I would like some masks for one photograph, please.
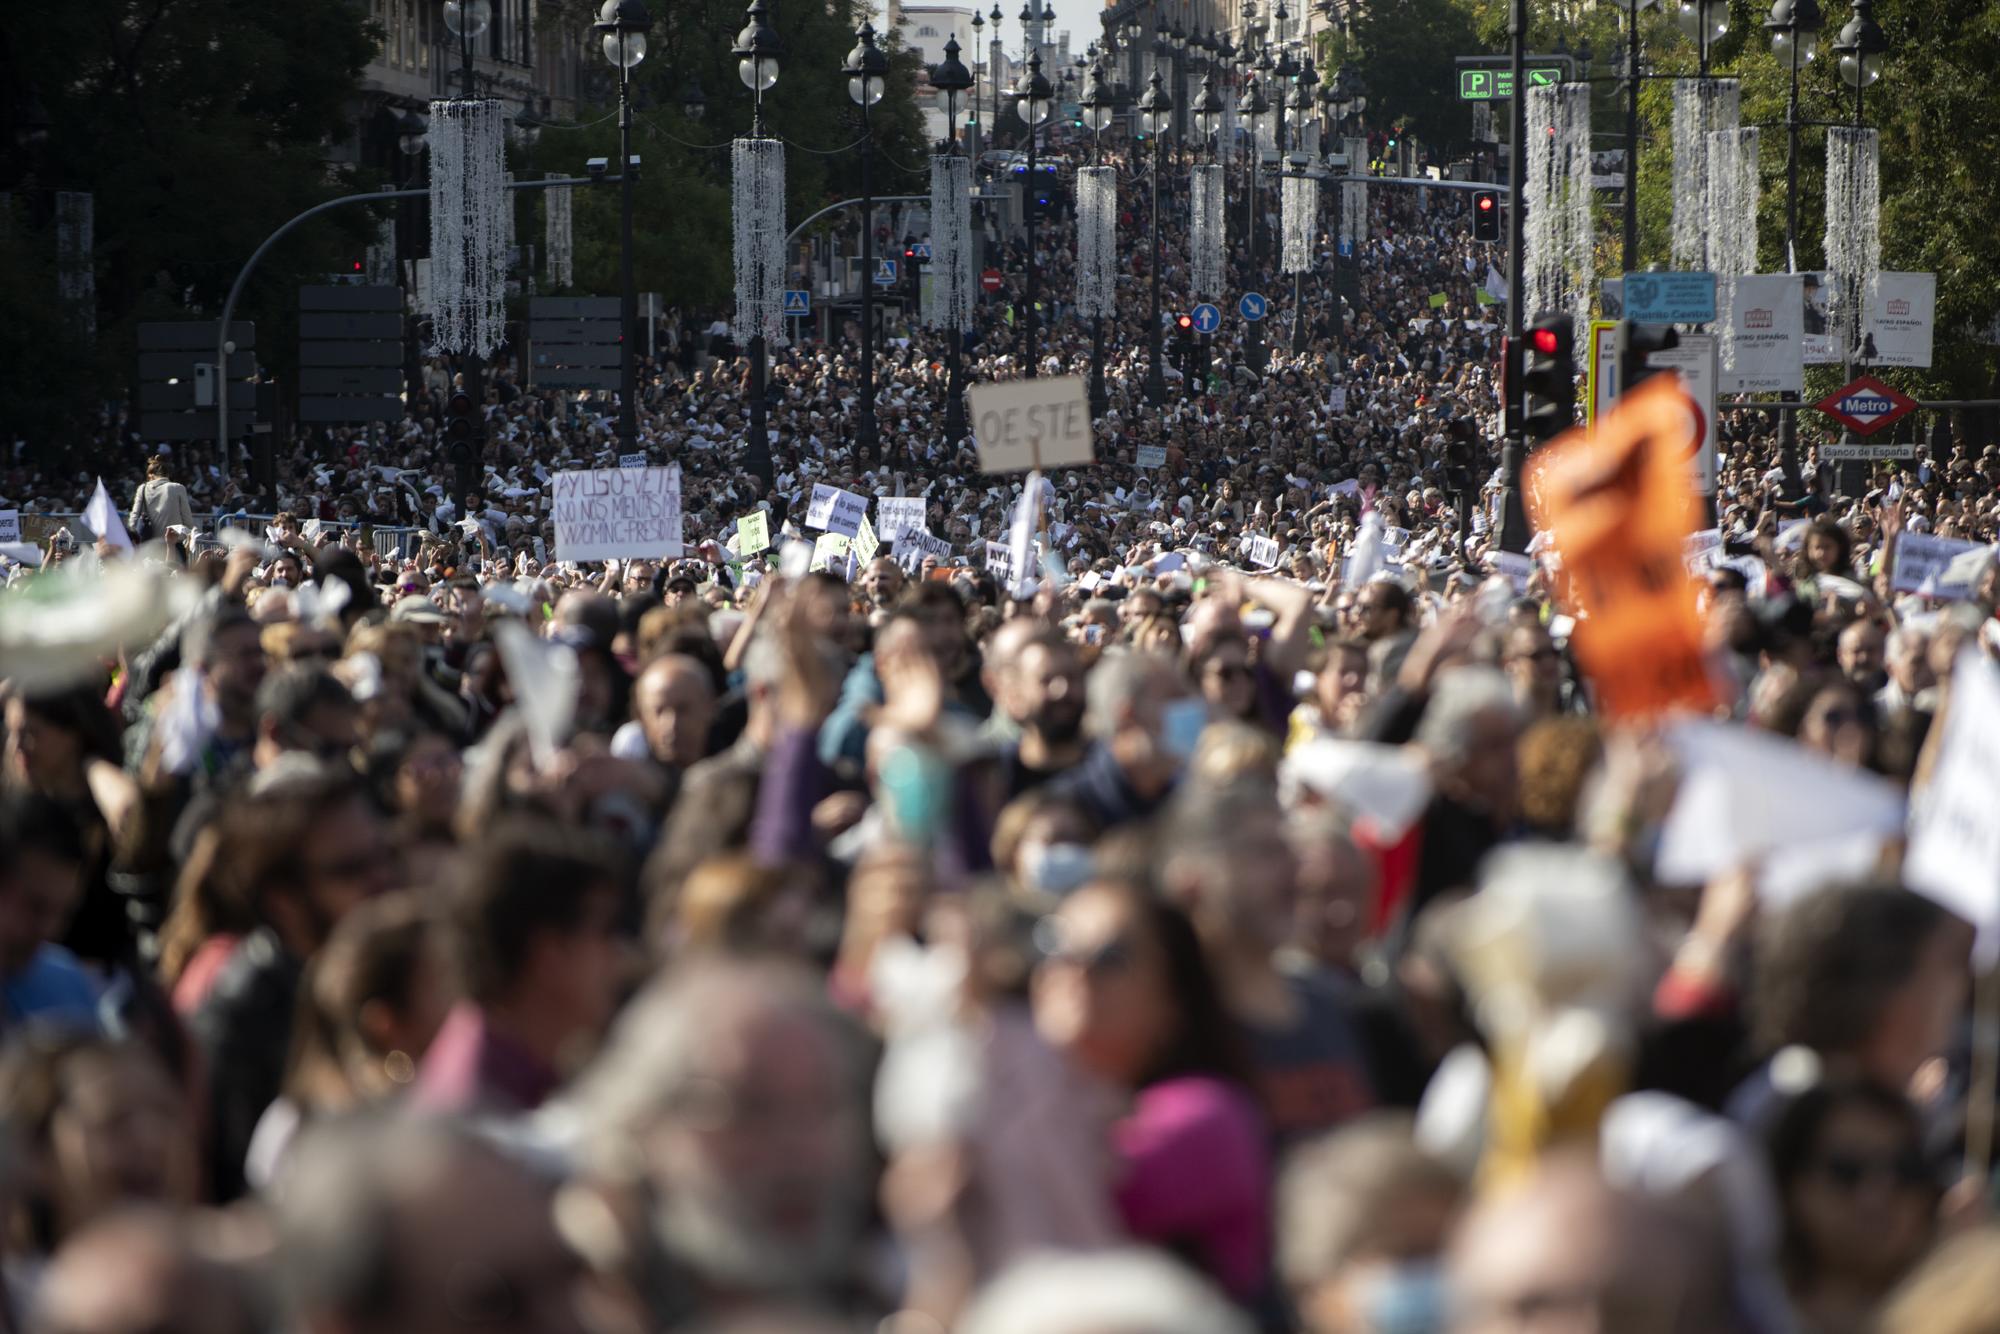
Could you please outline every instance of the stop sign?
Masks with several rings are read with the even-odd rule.
[[[981,274],[980,283],[983,291],[990,293],[1000,291],[1002,284],[1002,276],[1000,271],[995,269],[986,269]]]

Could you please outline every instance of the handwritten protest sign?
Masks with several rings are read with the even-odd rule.
[[[1154,445],[1142,445],[1137,448],[1135,466],[1141,469],[1156,469],[1166,466],[1166,451],[1164,446]]]
[[[1672,377],[1656,377],[1626,395],[1590,430],[1543,449],[1532,458],[1525,490],[1535,528],[1548,533],[1567,573],[1571,612],[1582,611],[1573,637],[1579,660],[1598,685],[1605,714],[1615,718],[1646,717],[1678,708],[1709,709],[1717,697],[1703,657],[1703,628],[1696,602],[1697,590],[1684,565],[1684,546],[1699,509],[1687,466],[1687,400]]]
[[[678,557],[683,554],[680,467],[658,467],[557,472],[552,479],[552,517],[556,527],[556,560],[584,562],[612,559]]]
[[[1698,531],[1688,536],[1683,545],[1683,563],[1690,575],[1701,577],[1717,564],[1725,554],[1722,535],[1718,529],[1712,528]]]
[[[864,513],[851,545],[851,549],[859,564],[864,565],[873,560],[879,547],[879,541],[871,524]]]
[[[1995,557],[1995,548],[1970,542],[1904,531],[1896,537],[1891,585],[1896,592],[1909,592],[1943,600],[1966,600],[1974,595],[1977,583]]]
[[[15,543],[21,541],[19,511],[15,509],[0,509],[0,542]]]
[[[1094,443],[1085,382],[1079,375],[975,384],[967,391],[981,470],[992,473],[1087,465],[1094,461]]]
[[[926,528],[926,506],[923,497],[905,497],[891,498],[881,497],[876,500],[877,513],[876,530],[880,541],[893,543],[906,532],[921,531]]]
[[[985,545],[984,567],[1002,588],[1011,588],[1015,574],[1011,549],[1007,543],[987,541]]]
[[[1279,554],[1279,543],[1275,538],[1263,535],[1250,535],[1245,538],[1244,547],[1249,561],[1252,565],[1268,569],[1276,566]]]
[[[642,468],[647,466],[649,461],[646,452],[635,452],[618,455],[618,467],[627,469]]]
[[[933,557],[941,562],[949,562],[953,555],[952,544],[946,540],[921,531],[903,533],[896,539],[892,549],[892,554],[903,568],[913,571],[919,568],[926,557]]]
[[[860,521],[866,516],[867,498],[823,483],[815,483],[804,526],[852,537],[858,530]]]
[[[844,571],[850,548],[850,540],[847,536],[827,531],[818,537],[813,546],[809,571],[833,570]]]
[[[770,545],[768,515],[764,510],[757,510],[743,516],[738,520],[736,549],[739,555],[746,557],[757,554],[768,549]]]

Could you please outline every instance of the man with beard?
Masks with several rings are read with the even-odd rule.
[[[1000,769],[1005,801],[1012,801],[1073,766],[1083,758],[1084,670],[1077,647],[1051,630],[1033,636],[1012,655],[998,681],[1000,711],[1019,721],[1020,737],[1001,752]]]
[[[823,985],[784,964],[717,960],[691,966],[655,983],[628,1006],[578,1100],[580,1147],[594,1175],[590,1186],[629,1229],[616,1248],[657,1329],[779,1306],[867,1315],[857,1272],[869,1203],[867,1077],[860,1035],[825,998]]]

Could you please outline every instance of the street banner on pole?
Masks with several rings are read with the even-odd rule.
[[[1801,392],[1803,387],[1804,343],[1804,285],[1799,274],[1743,275],[1734,281],[1723,351],[1722,390],[1732,393]]]
[[[1933,273],[1878,272],[1865,305],[1865,327],[1875,343],[1871,365],[1927,368],[1931,366],[1937,276]]]

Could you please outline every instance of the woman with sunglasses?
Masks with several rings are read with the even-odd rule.
[[[1044,958],[1032,982],[1033,1013],[1042,1036],[1088,1072],[1130,1097],[1129,1109],[1112,1130],[1112,1146],[1120,1162],[1113,1201],[1133,1237],[1172,1250],[1188,1259],[1237,1300],[1248,1304],[1264,1293],[1270,1270],[1270,1168],[1265,1127],[1253,1096],[1239,1032],[1221,1002],[1193,928],[1186,915],[1136,885],[1099,880],[1072,893],[1036,933]]]
[[[1919,1114],[1906,1097],[1879,1084],[1858,1080],[1814,1083],[1790,1099],[1772,1124],[1765,1142],[1783,1211],[1782,1266],[1802,1334],[1843,1334],[1872,1328],[1876,1309],[1924,1254],[1933,1235],[1941,1191],[1936,1164],[1925,1154]]]

